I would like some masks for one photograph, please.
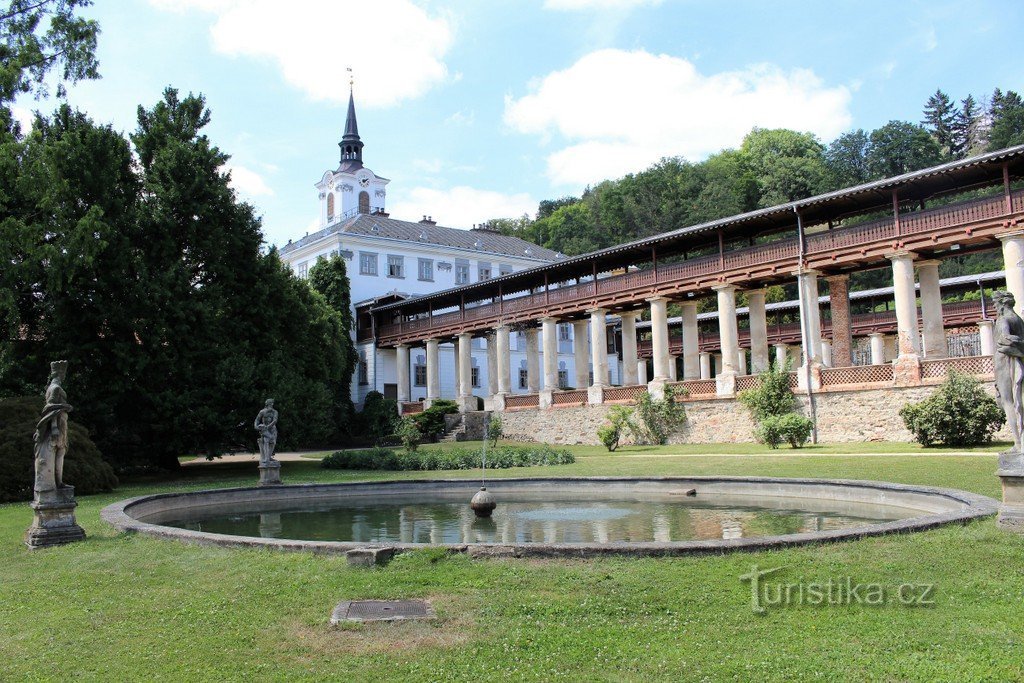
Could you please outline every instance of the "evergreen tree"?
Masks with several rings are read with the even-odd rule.
[[[953,101],[939,88],[927,101],[924,108],[924,119],[922,123],[938,143],[944,157],[951,158],[956,146],[954,138],[954,129],[957,113]]]
[[[991,99],[990,112],[991,128],[989,132],[988,149],[997,150],[1024,143],[1024,101],[1015,91],[1008,91],[1004,94],[997,88]]]
[[[957,112],[952,128],[953,138],[952,157],[959,159],[979,152],[983,146],[980,135],[982,130],[979,121],[981,114],[980,109],[972,96],[968,95],[962,102],[962,106]]]
[[[350,292],[350,284],[344,259],[339,254],[334,254],[328,258],[320,258],[309,271],[309,285],[322,295],[329,306],[338,313],[341,327],[345,334],[341,335],[339,353],[342,363],[339,380],[332,388],[333,415],[335,427],[335,436],[339,437],[348,431],[353,411],[351,396],[352,375],[356,368],[358,356],[352,336],[355,330]]]

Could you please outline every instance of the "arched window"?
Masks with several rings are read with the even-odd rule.
[[[365,191],[360,191],[358,199],[358,209],[359,213],[365,214],[369,214],[370,210],[369,199],[369,194]]]
[[[327,196],[327,216],[329,221],[333,218],[335,211],[335,204],[334,193],[330,192]]]

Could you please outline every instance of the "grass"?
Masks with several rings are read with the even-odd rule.
[[[991,519],[922,533],[766,553],[652,560],[544,561],[478,561],[426,551],[400,556],[384,569],[350,570],[343,559],[268,551],[208,548],[115,533],[99,521],[99,510],[111,501],[148,492],[254,483],[253,465],[217,463],[186,469],[173,481],[136,481],[113,494],[80,498],[79,520],[91,536],[86,543],[30,553],[20,543],[31,516],[26,504],[0,505],[0,548],[6,564],[0,589],[0,680],[79,678],[93,680],[379,679],[402,680],[797,680],[1019,680],[1024,678],[1024,539],[998,531]],[[493,476],[720,474],[862,478],[958,487],[995,497],[998,493],[994,455],[922,455],[917,451],[890,457],[843,456],[827,448],[793,457],[787,450],[768,456],[672,456],[660,451],[581,455],[574,465],[493,472]],[[844,577],[894,588],[904,582],[937,584],[934,606],[926,607],[880,606],[780,607],[756,617],[749,607],[750,586],[737,580],[753,566],[786,568],[771,578],[786,583]],[[326,622],[332,606],[341,599],[430,597],[440,617],[437,622],[331,629]],[[421,477],[424,473],[367,473],[320,470],[316,461],[284,462],[283,475],[289,482]],[[428,476],[476,476],[471,472],[440,472]]]

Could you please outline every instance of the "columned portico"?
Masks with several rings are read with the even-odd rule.
[[[538,393],[540,389],[540,366],[538,343],[538,331],[536,327],[530,327],[525,330],[527,365],[527,391],[530,393]]]
[[[399,404],[399,411],[401,411],[401,404],[410,401],[410,378],[409,374],[410,364],[410,347],[406,344],[400,344],[396,346],[396,370],[397,392],[397,401]]]
[[[573,321],[573,343],[574,365],[574,385],[577,390],[586,389],[589,384],[589,365],[590,361],[588,320]]]
[[[897,356],[894,368],[894,381],[896,385],[917,384],[920,380],[920,351],[917,318],[916,293],[914,283],[914,270],[913,266],[914,254],[907,252],[897,252],[887,256],[892,262],[895,308],[897,323]]]
[[[608,385],[608,356],[606,338],[606,309],[597,308],[588,310],[591,321],[591,361],[593,372],[593,381],[588,390],[589,404],[603,404],[603,391]]]
[[[1001,240],[1007,291],[1013,295],[1017,306],[1024,306],[1024,232],[1018,232],[999,236]]]
[[[750,332],[751,356],[751,374],[759,374],[768,370],[769,364],[769,351],[766,308],[766,297],[764,289],[748,290],[747,295],[749,312],[748,316]]]
[[[623,375],[621,384],[625,386],[631,386],[639,384],[637,368],[637,346],[636,323],[639,312],[635,311],[629,311],[620,313],[621,323],[622,349],[622,367]]]
[[[649,392],[653,397],[658,398],[663,397],[664,385],[671,380],[669,364],[669,343],[667,319],[667,299],[663,297],[655,297],[647,299],[651,309],[651,328],[653,367],[653,377],[649,385]]]
[[[920,288],[923,352],[924,357],[930,359],[946,357],[947,353],[947,347],[944,327],[938,268],[941,261],[935,260],[917,261],[918,276]]]
[[[717,294],[722,364],[722,370],[716,377],[716,389],[718,395],[731,395],[735,393],[735,380],[737,373],[737,363],[739,351],[738,342],[738,332],[735,297],[736,287],[732,285],[720,285],[712,288]]]
[[[541,408],[550,407],[552,393],[558,389],[558,358],[557,354],[558,342],[557,319],[549,317],[541,319],[541,324],[543,355],[543,387],[540,397],[539,404]]]
[[[468,333],[458,334],[458,342],[457,346],[458,352],[457,362],[458,370],[458,404],[460,412],[466,412],[476,409],[475,401],[472,392],[472,335]]]
[[[681,304],[682,314],[683,372],[683,380],[700,379],[699,341],[697,315],[697,301],[686,301]]]
[[[427,374],[426,399],[424,407],[428,407],[431,402],[440,398],[440,380],[438,339],[428,339],[425,341],[426,349],[426,370]]]
[[[829,289],[832,336],[831,365],[838,367],[848,367],[853,365],[852,350],[852,334],[849,295],[849,276],[844,274],[825,277]]]

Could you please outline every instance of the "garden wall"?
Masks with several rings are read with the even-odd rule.
[[[868,441],[913,441],[912,436],[904,427],[898,411],[907,403],[920,401],[935,391],[937,385],[902,388],[886,388],[818,393],[815,397],[817,410],[819,441],[827,443],[844,443]],[[528,442],[533,441],[554,444],[599,444],[596,434],[611,405],[507,411],[501,414],[505,439]],[[670,443],[708,443],[753,442],[753,424],[746,407],[733,399],[686,401],[687,424],[670,439]],[[808,415],[807,396],[797,396],[801,413]],[[1009,433],[1005,427],[997,434],[996,439],[1010,440]],[[995,395],[992,382],[984,382],[986,392]]]

